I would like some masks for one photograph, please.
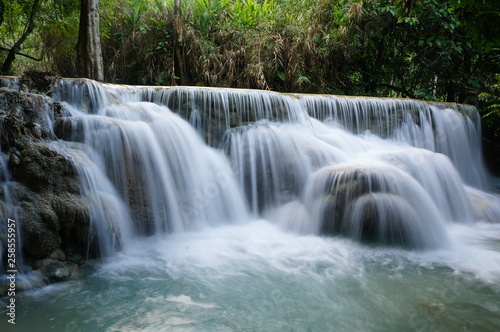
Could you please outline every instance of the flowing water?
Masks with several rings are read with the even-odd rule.
[[[62,80],[54,90],[54,97],[64,103],[69,115],[63,120],[64,138],[52,144],[74,163],[92,207],[91,222],[99,237],[99,247],[104,259],[87,262],[73,280],[18,294],[17,330],[31,330],[35,323],[38,331],[487,331],[500,330],[500,198],[488,189],[488,178],[481,161],[479,116],[473,107],[406,100],[325,96],[287,95],[261,91],[200,88],[160,88],[101,85],[94,82]],[[5,318],[0,326],[7,327]]]

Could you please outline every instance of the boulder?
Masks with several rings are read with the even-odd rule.
[[[307,199],[316,205],[320,204],[317,208],[321,209],[321,232],[325,234],[337,234],[341,233],[342,224],[347,208],[354,200],[363,195],[373,192],[388,192],[383,186],[382,179],[378,175],[381,171],[374,167],[369,166],[361,167],[354,167],[334,166],[332,167],[326,167],[314,173],[307,186]]]
[[[26,254],[39,259],[46,257],[60,247],[62,240],[59,231],[60,226],[58,218],[48,203],[34,196],[31,201],[22,201],[19,205],[18,216],[19,222],[21,226],[23,239],[23,248]]]
[[[369,165],[352,163],[323,168],[312,175],[307,184],[305,196],[306,204],[311,210],[313,215],[321,226],[321,233],[329,235],[343,235],[359,241],[377,243],[385,245],[395,245],[410,248],[425,248],[438,247],[446,243],[447,239],[439,213],[432,200],[418,182],[406,173],[392,166],[373,163]]]
[[[2,166],[8,165],[8,172],[2,172],[6,184],[5,191],[1,193],[2,199],[0,209],[3,215],[8,213],[10,218],[15,218],[21,231],[24,260],[27,264],[34,261],[49,258],[56,261],[62,261],[66,259],[64,252],[70,252],[81,257],[87,252],[91,239],[89,202],[81,196],[82,190],[77,172],[69,158],[60,151],[58,146],[52,143],[53,136],[52,125],[54,119],[69,115],[61,105],[48,96],[0,88],[0,149],[9,158]],[[30,91],[38,89],[25,84],[25,90]],[[53,276],[51,280],[63,280],[65,273],[61,277]],[[0,228],[0,242],[6,230]]]
[[[66,260],[66,256],[64,252],[60,249],[58,248],[53,252],[50,254],[49,254],[47,258],[50,259],[59,261],[63,261]]]
[[[412,206],[404,199],[396,195],[381,193],[371,193],[360,196],[350,204],[347,210],[340,229],[340,233],[354,239],[366,242],[374,242],[386,245],[395,245],[412,248],[421,247],[419,239],[426,234],[420,234],[420,229],[418,226],[419,220],[415,218],[416,214]]]
[[[56,120],[54,124],[54,132],[58,139],[62,139],[68,141],[80,142],[84,142],[85,138],[84,133],[84,127],[83,122],[81,118],[67,117],[61,117]]]
[[[75,194],[79,193],[79,186],[75,170],[69,159],[61,154],[47,143],[41,142],[28,142],[20,153],[20,160],[19,164],[12,168],[12,175],[14,179],[27,185],[31,189],[36,192],[51,192],[55,194],[66,192],[74,193]]]
[[[51,282],[57,282],[66,281],[70,279],[73,273],[77,270],[77,265],[73,263],[69,262],[65,262],[49,259],[45,259],[35,263],[35,267]]]

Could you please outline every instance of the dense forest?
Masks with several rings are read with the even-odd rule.
[[[478,107],[483,118],[484,137],[492,158],[499,155],[500,125],[500,16],[496,0],[376,0],[370,1],[350,0],[100,0],[98,11],[104,82],[150,85],[192,85],[268,89],[276,91],[413,98],[474,104]],[[2,74],[19,75],[28,70],[47,71],[66,77],[92,76],[81,70],[79,31],[84,0],[0,0],[0,59]]]

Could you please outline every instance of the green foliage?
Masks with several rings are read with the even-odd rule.
[[[467,27],[466,32],[468,36],[476,46],[484,48],[487,53],[500,46],[500,13],[497,0],[484,0],[480,1],[476,0],[452,0],[451,2],[456,9],[457,14],[457,18],[463,26]]]
[[[498,71],[498,33],[481,38],[486,30],[497,31],[498,13],[493,1],[454,0],[450,1],[430,0],[409,1],[389,0],[366,1],[351,0],[182,0],[182,52],[190,84],[198,84],[271,89],[281,91],[333,93],[412,97],[440,100],[463,100],[471,91],[471,82],[481,77],[489,83]],[[149,84],[175,84],[175,76],[173,72],[174,34],[173,0],[100,0],[102,44],[108,79],[115,82]],[[23,46],[24,52],[41,51],[45,54],[44,61],[35,65],[45,70],[51,69],[66,75],[74,74],[74,47],[78,21],[78,1],[45,0],[37,22],[37,31]],[[23,29],[31,0],[0,1],[0,5],[7,4],[0,27],[1,47],[8,48]],[[33,61],[25,58],[18,60],[16,71],[33,66]],[[478,96],[486,90],[484,84],[472,91]]]
[[[484,125],[491,128],[496,130],[496,132],[500,134],[500,128],[497,123],[500,123],[500,74],[496,74],[494,80],[488,83],[486,87],[486,91],[478,93],[478,96],[481,103],[485,107],[481,110],[482,112]]]
[[[186,84],[265,89],[288,92],[323,93],[417,98],[442,101],[473,101],[482,114],[486,131],[500,140],[500,106],[499,97],[500,55],[500,13],[496,0],[404,0],[181,0],[182,21],[175,21],[173,0],[100,0],[100,27],[106,79],[112,82],[134,84],[172,85],[178,82],[174,68],[179,65],[173,54],[179,54],[184,71],[182,79]],[[43,60],[37,61],[24,56],[17,56],[12,70],[15,75],[29,69],[56,72],[65,76],[75,76],[75,49],[79,15],[79,0],[41,0],[35,29],[22,45],[22,53]],[[0,62],[25,30],[30,9],[35,0],[0,0]]]
[[[34,30],[21,45],[21,50],[16,57],[13,68],[14,73],[23,72],[27,69],[52,70],[68,75],[73,75],[74,62],[73,55],[75,53],[73,41],[78,27],[78,21],[74,19],[78,12],[79,4],[78,0],[41,0],[36,2],[32,0],[9,0],[3,14],[4,22],[0,27],[0,61],[4,61],[8,51],[27,30],[30,14],[34,13]]]
[[[214,32],[217,25],[223,25],[230,16],[232,0],[195,0],[193,10],[192,8],[193,16],[193,23],[202,36],[208,37]]]
[[[274,4],[273,0],[265,0],[261,3],[253,0],[238,0],[234,2],[232,7],[234,14],[233,18],[238,25],[242,27],[251,28],[256,27],[257,25],[269,23],[272,18],[272,15],[274,11]]]

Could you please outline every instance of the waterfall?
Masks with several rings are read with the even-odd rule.
[[[123,244],[131,240],[134,228],[128,212],[128,208],[120,198],[115,188],[107,176],[102,172],[105,168],[100,156],[87,146],[83,146],[79,144],[63,144],[55,144],[60,153],[68,157],[76,168],[81,182],[81,194],[89,202],[91,230],[96,232],[97,240],[95,241],[89,236],[89,245],[95,247],[99,255],[106,256],[113,254],[116,249],[121,248]]]
[[[407,173],[387,164],[367,160],[324,167],[311,176],[306,192],[307,205],[313,207],[314,214],[312,220],[323,233],[330,234],[342,234],[357,239],[373,239],[384,244],[398,244],[416,248],[425,248],[440,247],[447,241],[442,215],[425,190],[418,182]]]
[[[414,248],[433,248],[446,246],[448,242],[446,223],[499,222],[498,196],[486,192],[487,178],[481,159],[479,117],[475,108],[463,105],[430,103],[416,100],[286,94],[265,91],[186,87],[138,87],[102,84],[87,80],[60,80],[53,88],[53,97],[65,105],[66,113],[55,122],[55,132],[61,140],[55,145],[72,160],[81,178],[84,196],[92,201],[92,222],[99,226],[101,251],[107,253],[124,246],[135,236],[193,231],[262,217],[288,230],[302,234],[325,234],[346,236],[355,240]]]
[[[10,196],[8,186],[8,181],[9,177],[7,163],[7,159],[4,153],[0,153],[0,181],[1,185],[0,188],[3,199],[6,204],[2,204],[0,208],[0,212],[2,220],[6,220],[10,217],[8,209],[6,205],[10,202]],[[0,262],[2,265],[0,268],[0,273],[5,273],[4,254],[4,245],[3,240],[0,244]],[[2,222],[0,232],[2,239],[7,239],[7,234],[6,223]]]
[[[0,78],[0,87],[2,87],[17,90],[19,89],[19,78],[17,77],[4,77]]]
[[[71,112],[71,116],[63,121],[69,121],[69,128],[77,128],[73,124],[81,128],[80,138],[96,169],[89,173],[87,167],[77,167],[88,183],[102,183],[106,180],[113,184],[114,195],[108,190],[109,195],[117,199],[117,203],[122,204],[134,221],[140,233],[147,234],[154,234],[162,232],[175,232],[200,229],[246,218],[246,207],[240,190],[236,185],[232,171],[222,152],[206,146],[194,128],[185,121],[165,107],[146,102],[134,102],[113,104],[97,109],[78,109],[78,100],[72,99],[67,108]],[[103,178],[98,180],[92,180],[98,170],[101,170]],[[95,185],[85,185],[90,192],[95,191]],[[76,165],[87,164],[73,158]],[[122,230],[130,226],[121,225]],[[76,137],[69,135],[70,139]]]
[[[193,87],[158,87],[111,85],[84,79],[61,79],[51,86],[50,97],[19,91],[18,80],[2,79],[0,121],[0,135],[3,139],[0,154],[0,210],[3,219],[15,219],[23,233],[16,233],[18,270],[16,282],[16,323],[22,331],[31,329],[35,318],[38,330],[60,330],[78,326],[84,330],[122,331],[181,330],[271,330],[330,330],[333,323],[340,330],[460,330],[467,326],[485,330],[497,330],[500,276],[500,194],[493,190],[480,156],[481,135],[478,111],[471,106],[400,99],[289,94],[266,91]],[[0,274],[6,272],[5,223],[0,223]],[[70,282],[42,286],[70,278]],[[0,330],[11,326],[3,319]]]
[[[8,155],[0,150],[0,195],[2,199],[0,206],[0,216],[3,221],[0,227],[0,263],[2,264],[0,267],[0,274],[5,272],[7,269],[6,259],[7,255],[7,242],[9,238],[8,235],[7,223],[8,219],[14,220],[15,228],[15,242],[16,248],[15,255],[17,267],[24,268],[24,260],[22,247],[23,243],[20,221],[18,217],[18,208],[12,204],[12,200],[9,186],[12,184],[11,177],[8,170]],[[0,136],[2,131],[0,127]]]

